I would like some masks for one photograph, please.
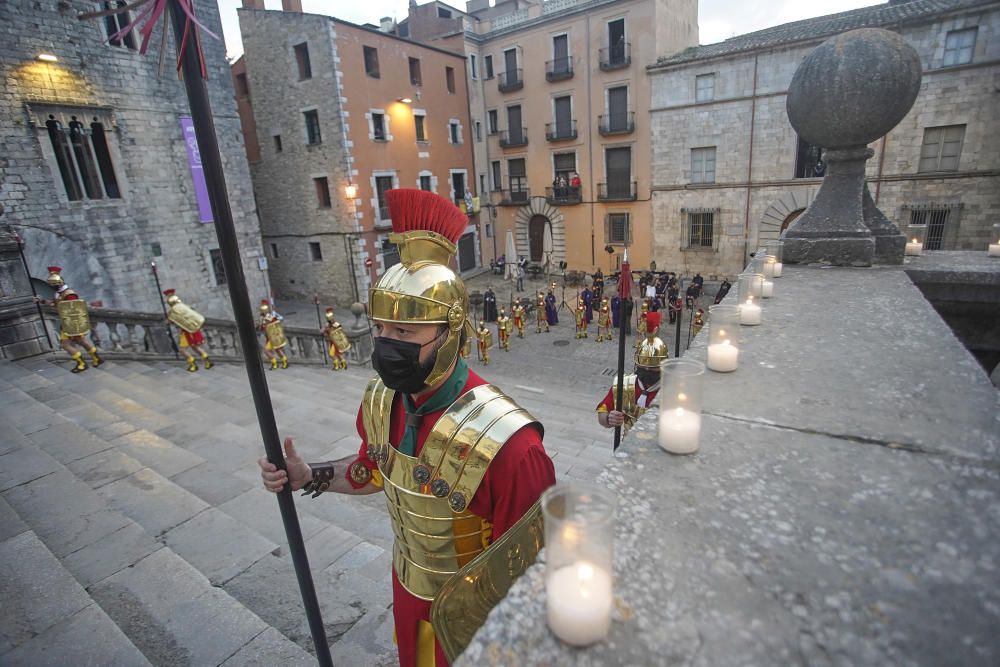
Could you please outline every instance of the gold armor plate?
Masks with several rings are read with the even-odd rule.
[[[194,333],[201,329],[206,319],[199,313],[186,304],[182,303],[176,303],[169,308],[168,315],[168,319],[183,330],[189,333]]]
[[[488,331],[477,333],[480,340],[484,344],[486,348],[492,347],[492,332]]]
[[[264,325],[265,336],[273,349],[277,349],[287,345],[287,340],[284,333],[282,322],[275,320]]]
[[[330,337],[332,342],[335,344],[339,352],[345,352],[351,347],[350,343],[342,327],[337,327],[331,331]]]
[[[69,336],[75,336],[86,335],[91,329],[86,301],[79,299],[73,300],[61,300],[55,305],[60,319],[60,326],[61,332]]]
[[[634,424],[645,412],[647,408],[641,408],[636,405],[636,400],[635,383],[637,378],[637,374],[625,374],[623,382],[623,389],[622,406],[617,408],[625,414],[625,421],[623,425],[623,437],[629,431]],[[611,385],[613,398],[617,398],[618,377],[616,375]]]

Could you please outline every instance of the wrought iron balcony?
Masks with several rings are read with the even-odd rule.
[[[528,203],[530,197],[530,193],[528,187],[520,187],[522,188],[506,189],[502,190],[501,200],[498,205],[505,206],[515,206],[524,205]]]
[[[633,133],[635,129],[635,112],[627,112],[623,113],[604,114],[599,116],[599,122],[598,127],[600,135],[604,136]]]
[[[546,80],[552,82],[564,80],[572,78],[574,74],[571,57],[565,57],[546,61]]]
[[[611,181],[607,183],[598,183],[598,201],[635,201],[637,198],[637,181]]]
[[[527,128],[523,127],[518,130],[505,130],[500,133],[500,139],[499,143],[502,148],[519,147],[527,145],[528,141]]]
[[[619,44],[600,49],[599,56],[599,65],[601,70],[606,71],[627,67],[631,64],[630,43],[619,43]]]
[[[577,139],[577,134],[576,119],[572,120],[546,124],[546,141],[558,141],[572,139]]]
[[[580,204],[582,200],[580,187],[563,186],[561,187],[547,187],[545,191],[547,204],[560,206]]]
[[[519,67],[518,69],[501,72],[498,77],[498,90],[502,93],[520,90],[524,84],[522,71]]]

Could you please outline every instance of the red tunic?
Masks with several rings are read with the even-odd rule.
[[[492,524],[492,540],[496,540],[524,515],[526,511],[536,502],[544,490],[555,483],[554,465],[544,449],[541,437],[535,428],[527,426],[514,433],[490,464],[480,486],[468,506],[468,510]],[[415,597],[402,586],[393,569],[393,608],[396,638],[400,667],[415,667],[417,663],[417,635],[420,620],[430,622],[431,602]],[[390,425],[390,442],[397,443],[402,439],[405,426],[405,413],[398,394],[393,401]],[[419,426],[416,451],[418,455],[431,429],[445,409],[425,414]],[[357,429],[362,441],[358,457],[371,471],[378,467],[367,457],[367,445],[360,408],[357,420]],[[470,369],[464,392],[487,382]],[[435,667],[448,667],[447,659],[436,641]],[[355,489],[362,487],[353,481],[349,473],[345,476]],[[427,396],[414,401],[417,407],[431,397]]]
[[[182,330],[182,334],[189,346],[202,345],[205,341],[204,335],[200,329],[192,333]]]

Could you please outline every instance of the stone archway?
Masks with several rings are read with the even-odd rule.
[[[777,240],[785,229],[798,218],[810,204],[819,188],[809,187],[807,188],[798,188],[785,192],[766,209],[758,225],[757,246],[769,240]]]
[[[558,208],[549,205],[544,197],[532,197],[526,205],[519,208],[515,217],[515,242],[519,256],[531,257],[532,252],[531,233],[533,219],[537,230],[540,218],[546,219],[551,227],[553,242],[553,255],[552,260],[555,265],[566,259],[566,243],[564,217]]]

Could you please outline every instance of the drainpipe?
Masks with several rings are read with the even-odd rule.
[[[748,259],[750,212],[750,205],[752,185],[753,146],[754,138],[757,82],[758,76],[758,55],[755,53],[751,101],[751,117],[750,122],[748,167],[745,206],[745,229],[744,258],[742,266],[745,266]]]

